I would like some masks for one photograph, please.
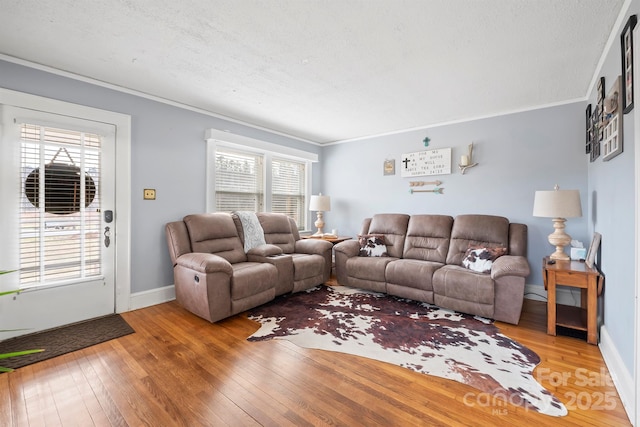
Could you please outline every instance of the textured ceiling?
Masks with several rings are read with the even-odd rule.
[[[0,0],[0,52],[7,59],[24,60],[169,100],[312,142],[326,143],[400,131],[584,99],[592,83],[600,58],[623,5],[623,0],[209,0],[112,0],[90,1],[64,0]]]

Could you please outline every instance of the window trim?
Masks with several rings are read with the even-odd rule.
[[[297,161],[304,162],[309,166],[305,169],[306,189],[306,195],[305,206],[308,206],[308,200],[311,194],[312,184],[312,163],[318,162],[318,154],[263,141],[215,129],[208,129],[205,133],[207,163],[206,168],[206,191],[205,204],[207,212],[216,212],[215,190],[216,186],[215,177],[215,159],[217,146],[244,151],[250,151],[262,154],[265,158],[264,176],[264,184],[266,188],[271,189],[271,165],[272,157],[286,158]],[[271,191],[266,191],[264,195],[265,206],[271,206]],[[312,224],[310,212],[305,208],[307,229]]]

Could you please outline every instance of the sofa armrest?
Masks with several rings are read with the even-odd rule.
[[[335,272],[338,283],[343,286],[349,286],[350,284],[347,268],[347,263],[349,259],[357,257],[360,251],[360,243],[356,240],[349,240],[337,244],[334,246],[335,258]]]
[[[334,250],[342,254],[348,258],[354,257],[359,255],[360,249],[360,244],[358,240],[348,240],[338,244],[334,246]]]
[[[207,274],[211,273],[220,272],[225,273],[232,277],[233,271],[232,266],[226,259],[214,254],[194,252],[182,255],[176,260],[178,265],[198,272]]]
[[[247,254],[250,258],[252,256],[262,257],[266,257],[270,256],[279,255],[283,253],[282,249],[278,246],[271,244],[264,244],[253,248],[248,251]]]
[[[522,256],[505,255],[497,258],[493,263],[491,270],[491,278],[494,280],[504,276],[512,276],[527,277],[530,273],[530,268],[527,259]]]
[[[327,251],[331,251],[333,244],[330,242],[319,239],[302,239],[295,242],[294,251],[296,253],[313,254],[324,255]]]

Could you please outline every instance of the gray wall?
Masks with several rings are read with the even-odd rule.
[[[635,342],[633,334],[634,329],[635,297],[635,212],[637,208],[635,202],[635,143],[634,115],[639,113],[640,98],[638,88],[635,90],[635,108],[624,116],[624,152],[606,163],[600,158],[588,165],[589,221],[588,227],[590,236],[595,231],[602,234],[601,250],[599,264],[606,278],[604,296],[604,324],[628,371],[633,375],[634,369],[634,350]],[[606,94],[617,77],[621,74],[621,58],[619,38],[617,38],[607,55],[602,69],[598,76],[605,77]],[[630,15],[640,13],[640,1],[635,0],[632,4],[624,20],[624,24]],[[595,106],[597,94],[594,88],[588,102]],[[639,47],[634,46],[636,55]]]
[[[359,230],[362,219],[375,213],[389,212],[446,214],[454,216],[461,214],[476,213],[506,216],[512,221],[527,224],[529,229],[528,257],[532,272],[526,283],[541,285],[538,294],[544,295],[541,273],[541,259],[555,250],[548,242],[547,237],[553,230],[551,219],[532,217],[535,190],[550,190],[557,184],[564,189],[576,189],[580,191],[584,217],[567,220],[567,231],[572,237],[588,244],[590,240],[587,231],[587,157],[584,153],[584,102],[485,119],[331,146],[324,149],[323,191],[332,197],[332,210],[325,215],[326,229],[337,228],[340,234],[355,235]],[[428,149],[452,147],[452,174],[411,178],[401,178],[401,154]],[[409,181],[432,181],[437,179],[443,182],[444,194],[420,193],[409,194]],[[462,175],[456,165],[470,142],[474,142],[474,158],[479,164]],[[396,176],[384,176],[382,166],[387,157],[396,160]],[[423,142],[425,136],[431,137],[429,147],[425,148]]]
[[[241,135],[320,154],[321,147],[304,143],[165,104],[0,60],[0,87],[131,115],[132,125],[131,160],[132,165],[131,200],[132,217],[131,222],[131,292],[135,293],[173,284],[173,276],[164,233],[164,223],[182,218],[186,214],[196,213],[205,211],[205,188],[206,144],[204,140],[205,130],[211,128],[226,129]],[[158,198],[154,201],[143,201],[142,194],[144,188],[156,188]],[[320,182],[319,167],[314,165],[314,182]]]

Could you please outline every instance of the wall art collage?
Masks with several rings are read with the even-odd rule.
[[[592,163],[601,156],[603,161],[608,161],[623,152],[623,116],[632,110],[634,97],[633,84],[633,39],[632,34],[637,22],[637,15],[632,15],[628,20],[620,36],[622,64],[622,76],[618,76],[607,92],[605,85],[605,78],[601,77],[598,81],[597,90],[597,99],[595,105],[588,104],[585,113],[585,151],[590,157]]]

